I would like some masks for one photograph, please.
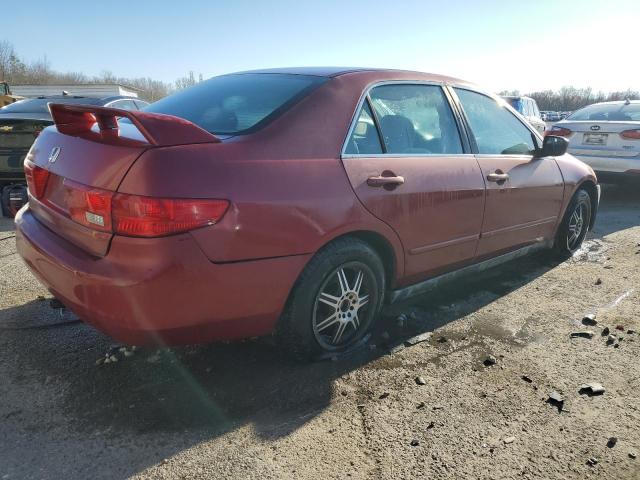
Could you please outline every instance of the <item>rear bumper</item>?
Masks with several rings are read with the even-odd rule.
[[[632,157],[609,157],[603,156],[583,155],[572,153],[571,148],[568,152],[590,166],[597,172],[628,173],[640,172],[640,156]]]
[[[216,265],[209,261],[189,234],[153,239],[114,237],[108,254],[101,259],[90,256],[43,226],[26,206],[16,215],[16,236],[18,252],[41,282],[63,303],[83,320],[117,340],[130,344],[191,344],[223,339],[234,339],[267,334],[273,329],[283,308],[290,290],[309,257],[305,255]]]

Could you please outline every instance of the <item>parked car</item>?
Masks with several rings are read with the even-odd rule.
[[[543,121],[547,121],[548,120],[548,116],[549,112],[547,111],[541,111],[540,114],[541,118]]]
[[[544,133],[546,126],[537,105],[536,101],[530,97],[522,96],[503,96],[502,98],[514,108],[519,113],[540,133]]]
[[[593,104],[576,111],[565,119],[553,125],[548,133],[552,135],[561,136],[569,140],[569,152],[592,167],[602,181],[614,181],[640,179],[640,100],[632,101],[628,100]]]
[[[468,82],[443,76],[392,70],[305,68],[255,71],[216,77],[154,103],[141,112],[114,110],[96,106],[50,105],[55,125],[42,130],[25,164],[31,200],[16,216],[17,249],[28,266],[59,300],[87,322],[124,343],[184,344],[271,334],[287,349],[304,358],[339,354],[363,344],[382,306],[431,289],[443,282],[548,247],[566,256],[579,248],[595,217],[600,191],[591,168],[565,153],[567,141],[555,136],[542,137],[499,99]]]
[[[20,100],[0,109],[0,215],[13,216],[27,200],[27,195],[23,164],[25,156],[35,139],[43,128],[53,123],[48,108],[48,103],[85,104],[137,110],[149,104],[136,98],[122,96],[101,98],[70,96],[51,96]]]
[[[552,122],[560,121],[562,118],[559,112],[553,111],[547,113],[547,121]]]

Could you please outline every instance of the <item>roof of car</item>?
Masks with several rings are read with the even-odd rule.
[[[250,73],[271,74],[281,74],[304,75],[328,77],[335,77],[348,74],[359,73],[371,74],[380,73],[391,74],[395,73],[400,74],[405,77],[409,74],[413,74],[417,77],[424,79],[430,78],[437,81],[449,81],[457,83],[469,83],[466,81],[441,75],[416,71],[398,69],[355,67],[342,67],[320,66],[312,67],[300,67],[278,68],[252,70],[236,72],[234,74],[246,74]]]

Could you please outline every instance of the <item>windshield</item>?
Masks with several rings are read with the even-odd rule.
[[[522,102],[520,98],[514,97],[503,97],[506,102],[513,108],[517,111],[521,113],[522,113]]]
[[[596,104],[585,107],[575,112],[566,119],[573,120],[579,121],[583,120],[590,121],[640,121],[640,103],[615,103],[611,104]]]
[[[48,103],[81,104],[95,104],[99,102],[99,99],[82,97],[62,97],[60,98],[50,97],[46,98],[28,99],[15,102],[0,109],[0,113],[42,113],[49,114]]]
[[[293,102],[327,80],[322,77],[286,74],[234,74],[216,77],[165,98],[143,109],[148,112],[168,114],[183,118],[214,134],[239,134],[257,128],[271,117],[284,110]]]

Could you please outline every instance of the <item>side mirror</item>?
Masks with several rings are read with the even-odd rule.
[[[569,143],[567,139],[557,136],[549,135],[544,137],[543,141],[542,148],[538,149],[534,157],[560,156],[564,155],[567,151]]]

